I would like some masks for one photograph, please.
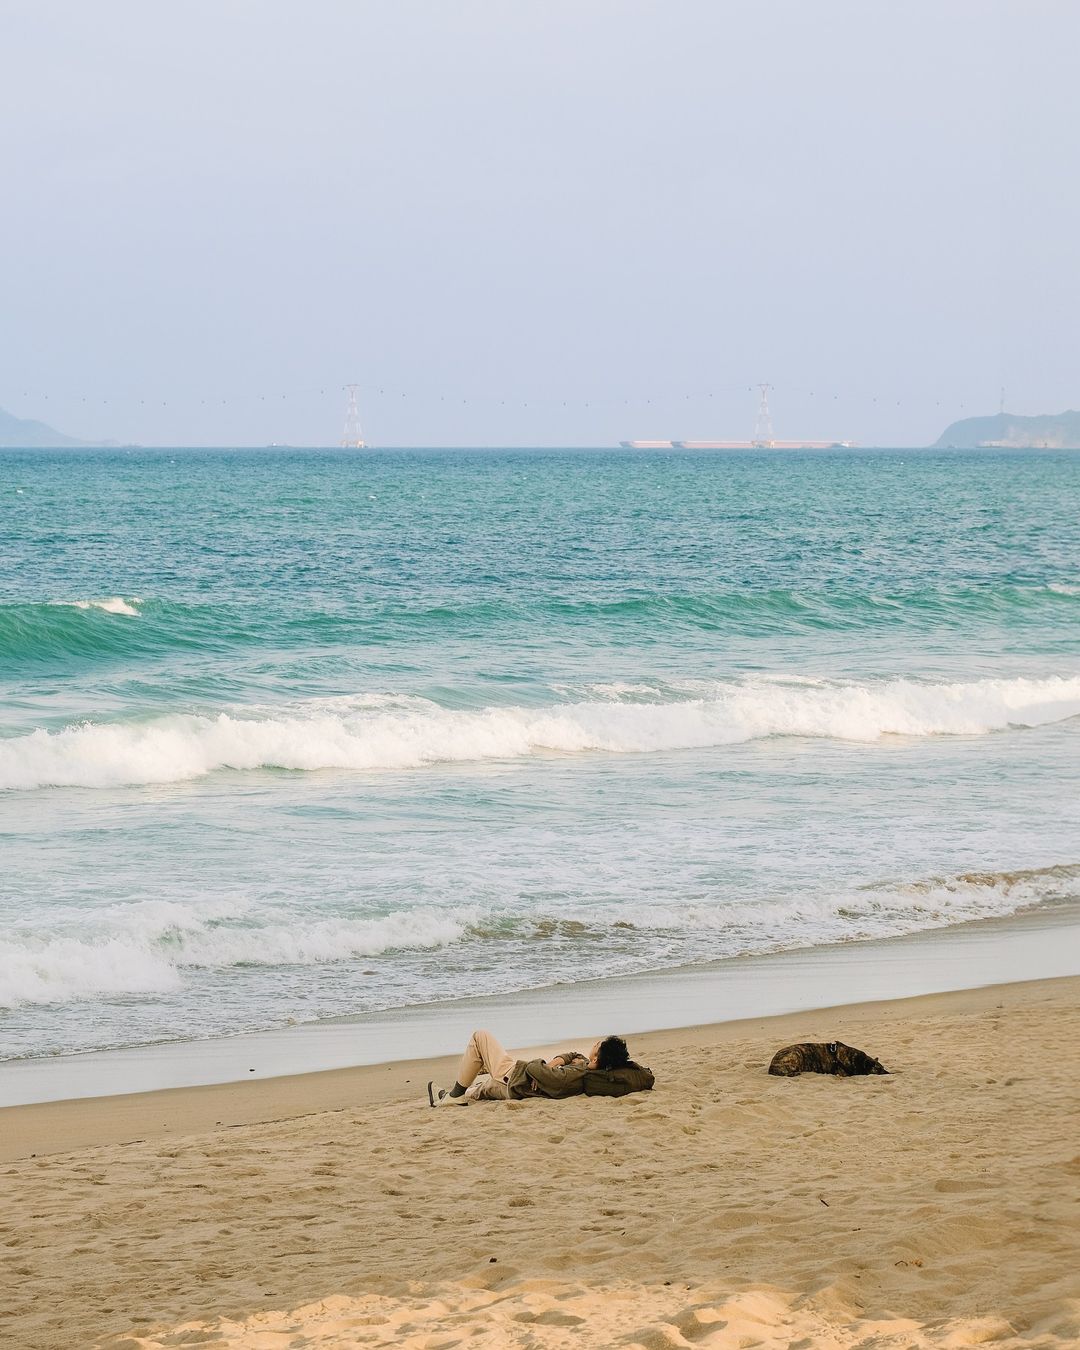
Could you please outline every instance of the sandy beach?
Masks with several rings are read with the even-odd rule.
[[[429,1111],[422,1096],[427,1076],[446,1076],[449,1061],[399,1063],[257,1082],[10,1108],[0,1114],[2,1173],[0,1342],[14,1350],[175,1347],[522,1346],[763,1347],[1074,1346],[1080,1337],[1077,1009],[1080,980],[1072,977],[636,1036],[631,1047],[658,1074],[655,1092],[625,1098],[475,1105],[459,1111]],[[894,1072],[888,1077],[775,1079],[764,1071],[774,1049],[793,1040],[835,1038],[870,1049]]]

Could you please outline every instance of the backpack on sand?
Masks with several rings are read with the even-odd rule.
[[[655,1081],[654,1075],[647,1067],[631,1064],[623,1067],[603,1070],[594,1068],[586,1071],[583,1081],[583,1093],[588,1096],[603,1096],[620,1097],[636,1091],[651,1090]]]

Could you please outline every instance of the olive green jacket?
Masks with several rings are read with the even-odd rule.
[[[553,1066],[543,1059],[528,1061],[517,1061],[506,1081],[511,1097],[518,1098],[540,1095],[556,1099],[582,1094],[584,1090],[584,1077],[588,1067],[586,1058],[577,1051],[564,1052],[563,1058],[572,1061],[564,1066]]]
[[[609,1070],[590,1070],[586,1058],[577,1052],[567,1052],[563,1057],[572,1061],[564,1066],[553,1066],[541,1059],[530,1061],[517,1061],[506,1081],[510,1096],[514,1098],[537,1096],[559,1099],[582,1094],[592,1095],[621,1096],[635,1091],[650,1090],[654,1083],[654,1076],[648,1068],[635,1064]]]

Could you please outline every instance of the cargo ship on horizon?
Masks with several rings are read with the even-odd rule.
[[[632,440],[619,442],[620,448],[641,449],[719,450],[794,450],[855,448],[856,442],[844,440],[777,440],[773,434],[773,424],[767,395],[773,386],[762,382],[759,386],[760,400],[757,419],[752,438],[748,440],[729,440],[715,439],[693,440]]]
[[[619,442],[620,448],[640,449],[723,450],[750,450],[754,449],[773,450],[824,449],[855,448],[856,442],[846,440],[826,441],[797,441],[763,440],[737,441],[733,440],[631,440]]]

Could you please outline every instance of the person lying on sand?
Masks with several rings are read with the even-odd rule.
[[[590,1092],[590,1084],[596,1095],[623,1095],[627,1092],[652,1088],[654,1079],[650,1071],[631,1060],[625,1041],[618,1036],[608,1036],[595,1042],[588,1057],[575,1050],[567,1051],[550,1058],[524,1061],[511,1056],[489,1031],[479,1030],[473,1032],[460,1063],[453,1088],[437,1088],[432,1080],[427,1085],[430,1106],[464,1105],[480,1100],[504,1100],[540,1096],[558,1099]]]

